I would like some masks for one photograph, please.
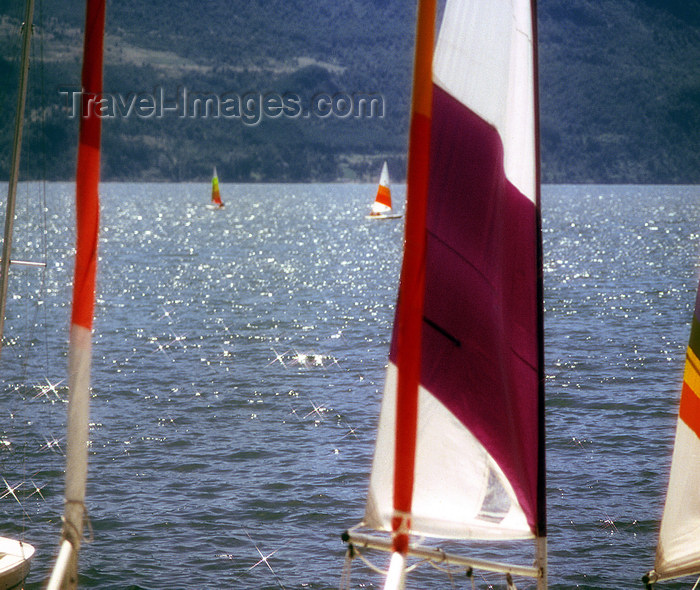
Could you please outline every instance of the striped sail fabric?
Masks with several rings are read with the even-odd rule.
[[[539,216],[532,9],[529,1],[448,0],[434,56],[426,230],[425,281],[413,488],[409,515],[401,514],[394,501],[394,468],[404,458],[396,456],[394,441],[405,424],[396,411],[399,356],[395,323],[365,517],[366,525],[381,530],[396,529],[396,519],[403,517],[414,534],[452,538],[531,538],[545,534],[541,367],[542,350]],[[401,285],[397,313],[399,318],[407,286]]]
[[[655,564],[655,570],[660,579],[700,573],[700,470],[700,393],[700,290],[699,286],[687,352],[669,484],[661,526]]]
[[[371,208],[371,215],[385,213],[391,211],[392,207],[390,184],[387,162],[384,161],[381,173],[375,200]]]

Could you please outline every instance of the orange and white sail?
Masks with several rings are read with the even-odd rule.
[[[216,167],[214,167],[212,179],[211,204],[216,207],[221,208],[225,207],[224,206],[220,195],[219,182]]]
[[[660,530],[654,569],[646,577],[648,583],[700,573],[700,296],[699,285],[692,322],[684,373],[668,489]]]
[[[392,212],[392,206],[390,181],[387,162],[385,161],[383,165],[375,199],[371,207],[370,216],[379,216]]]
[[[75,587],[77,580],[77,557],[80,547],[86,514],[85,495],[87,476],[91,355],[98,245],[101,118],[97,110],[102,89],[105,0],[87,0],[83,57],[82,84],[83,89],[76,176],[76,212],[77,238],[69,348],[69,395],[66,448],[65,506],[61,548],[48,585],[49,589],[60,588],[65,578],[67,587]]]

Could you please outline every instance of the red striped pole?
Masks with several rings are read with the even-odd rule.
[[[418,390],[420,378],[420,350],[425,278],[426,216],[429,170],[430,136],[432,101],[432,64],[435,28],[435,0],[420,0],[418,7],[411,122],[409,144],[404,258],[401,272],[397,336],[397,355],[398,383],[394,480],[394,517],[392,521],[394,551],[405,553],[408,547],[408,531],[411,522],[405,517],[411,513],[413,493],[418,404]]]

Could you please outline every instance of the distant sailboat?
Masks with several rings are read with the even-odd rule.
[[[544,436],[544,356],[536,63],[536,13],[531,0],[448,0],[433,58],[435,0],[419,1],[408,168],[405,245],[398,300],[373,464],[363,522],[343,535],[349,546],[343,582],[348,588],[350,559],[365,547],[392,552],[384,589],[404,588],[407,560],[413,558],[462,567],[469,575],[474,568],[505,573],[510,588],[512,575],[536,578],[538,590],[547,586]],[[534,564],[520,565],[453,554],[422,544],[429,537],[448,539],[530,539]],[[361,527],[390,533],[390,538],[361,531]]]
[[[684,373],[669,482],[657,547],[654,569],[644,576],[644,581],[650,589],[653,583],[679,577],[700,574],[700,346],[700,290],[699,286],[693,315]]]
[[[214,167],[212,179],[211,203],[210,207],[215,209],[219,209],[225,207],[221,199],[219,187],[219,182],[216,167]]]
[[[375,199],[372,205],[370,212],[367,217],[371,219],[390,219],[401,218],[400,214],[392,213],[392,204],[390,182],[387,162],[385,161],[383,165]]]
[[[46,590],[72,589],[77,587],[78,573],[78,559],[87,513],[85,503],[88,461],[90,380],[93,318],[94,314],[99,224],[99,198],[101,119],[95,111],[96,105],[94,98],[102,93],[103,56],[105,12],[105,0],[87,0],[83,54],[82,83],[82,115],[80,122],[76,175],[76,247],[68,357],[69,387],[69,399],[67,415],[66,459],[63,525],[59,552]]]
[[[34,0],[28,0],[25,9],[22,38],[22,52],[13,144],[12,159],[9,182],[2,256],[0,264],[0,352],[2,348],[2,343],[10,266],[11,260],[11,249],[17,185],[19,169],[29,63],[29,54],[31,39],[34,4]],[[32,545],[20,540],[0,537],[0,589],[13,588],[21,584],[28,574],[35,549]]]

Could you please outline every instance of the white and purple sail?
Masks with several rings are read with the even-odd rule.
[[[530,0],[448,0],[432,61],[429,89],[416,68],[407,190],[406,241],[397,309],[364,524],[374,529],[392,531],[394,553],[406,553],[410,537],[427,536],[460,539],[536,539],[536,566],[524,574],[539,578],[538,587],[546,587],[546,550],[542,291],[536,57],[536,9]],[[416,106],[416,95],[430,94],[430,103]],[[422,157],[413,152],[427,142],[429,149]],[[417,47],[416,64],[422,60]]]

